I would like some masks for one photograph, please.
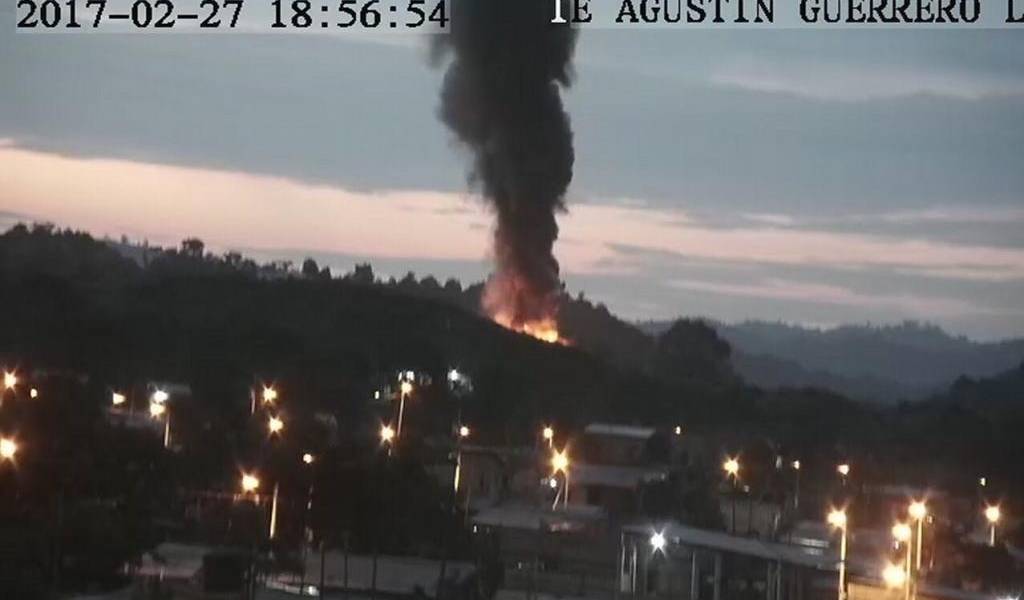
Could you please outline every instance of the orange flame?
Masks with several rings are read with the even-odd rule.
[[[513,324],[512,319],[506,314],[502,313],[498,313],[491,316],[494,321],[505,328],[524,334],[528,335],[545,342],[566,344],[568,341],[560,337],[555,320],[549,317],[540,320],[524,322],[518,325]]]
[[[542,317],[523,320],[520,315],[516,315],[515,301],[511,299],[524,292],[515,275],[502,274],[491,278],[485,287],[482,302],[484,310],[496,323],[506,328],[535,338],[548,343],[568,344],[568,340],[560,336],[555,316],[556,304],[552,302]]]

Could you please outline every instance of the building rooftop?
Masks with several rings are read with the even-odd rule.
[[[587,435],[595,435],[630,438],[635,439],[648,439],[655,435],[656,431],[654,428],[600,423],[590,423],[583,432]]]

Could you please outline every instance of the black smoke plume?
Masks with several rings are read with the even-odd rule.
[[[561,100],[561,89],[570,86],[576,33],[570,26],[550,24],[553,8],[552,0],[453,0],[450,31],[439,37],[436,50],[451,52],[451,59],[442,88],[440,118],[474,154],[470,177],[471,184],[477,184],[497,215],[494,243],[496,270],[489,283],[484,300],[485,309],[512,327],[554,318],[560,289],[559,266],[552,252],[558,233],[556,213],[564,210],[564,196],[572,177],[574,154],[570,122]]]

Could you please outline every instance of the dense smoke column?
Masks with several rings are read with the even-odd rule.
[[[495,249],[496,271],[485,295],[485,305],[492,313],[501,312],[512,326],[553,317],[560,285],[558,262],[553,255],[553,245],[558,233],[555,212],[564,210],[563,197],[571,180],[574,157],[571,126],[560,96],[561,87],[569,87],[576,34],[572,27],[551,25],[552,0],[454,0],[450,32],[439,38],[438,49],[451,51],[451,63],[444,77],[440,118],[474,154],[474,164],[469,180],[479,185],[496,212]]]

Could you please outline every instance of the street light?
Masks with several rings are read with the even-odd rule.
[[[544,426],[542,432],[542,436],[544,440],[546,440],[549,446],[549,449],[553,448],[554,429],[550,426]]]
[[[794,499],[794,509],[799,509],[800,483],[801,460],[792,460],[791,466],[795,474]]]
[[[33,387],[32,389],[31,387],[29,394],[30,398],[35,399],[37,398],[39,394],[37,389]]]
[[[730,533],[736,533],[736,499],[738,484],[738,474],[740,469],[740,465],[738,459],[734,457],[728,457],[723,464],[723,468],[727,475],[727,478],[731,478],[733,483],[733,491],[731,495],[731,524]]]
[[[464,425],[460,427],[458,433],[460,438],[467,438],[470,434],[471,432],[469,427]]]
[[[152,418],[157,419],[163,417],[165,422],[163,443],[165,448],[169,448],[170,438],[170,415],[167,409],[167,404],[156,402],[154,397],[149,406],[149,411]]]
[[[556,476],[559,472],[563,473],[564,479],[564,485],[563,508],[567,508],[569,493],[569,472],[570,462],[566,448],[561,451],[554,451],[551,461],[553,471],[552,476]],[[556,508],[559,500],[559,494],[556,495],[552,508]]]
[[[385,424],[381,426],[380,432],[380,436],[381,442],[387,444],[391,443],[395,436],[395,430],[389,425]]]
[[[828,523],[839,530],[841,534],[840,549],[838,595],[838,600],[845,600],[846,596],[846,563],[848,522],[845,510],[839,509],[834,509],[829,512],[827,519]]]
[[[674,430],[675,435],[677,436],[681,436],[683,432],[683,430],[682,426],[678,425],[677,425]]]
[[[304,463],[308,465],[312,464],[315,460],[315,458],[313,454],[309,453],[304,453],[302,457],[303,464]]]
[[[990,524],[990,532],[989,545],[995,547],[996,531],[997,522],[1001,519],[1001,511],[998,505],[990,505],[985,508],[984,515]]]
[[[889,563],[884,569],[882,573],[883,580],[888,587],[893,588],[898,588],[904,586],[906,582],[906,573],[904,567]]]
[[[126,397],[124,394],[117,392],[113,392],[111,398],[113,406],[120,406],[126,403]]]
[[[244,493],[255,493],[260,485],[260,480],[255,475],[247,473],[243,473],[241,480],[241,486]]]
[[[921,567],[922,561],[923,533],[923,527],[924,521],[928,513],[927,507],[925,501],[913,501],[908,508],[908,513],[917,523],[917,536],[916,559],[915,569],[919,571]]]
[[[18,378],[15,372],[11,371],[6,373],[5,371],[3,381],[5,390],[13,390],[18,383]]]
[[[274,387],[270,386],[264,386],[262,393],[262,400],[264,404],[271,404],[276,401],[278,397],[278,393]]]
[[[905,596],[909,600],[912,579],[910,571],[912,563],[912,542],[913,531],[909,525],[905,523],[896,523],[892,529],[892,535],[896,541],[906,546],[906,556],[905,567],[906,571],[905,578],[906,587]]]
[[[0,460],[13,461],[18,449],[18,443],[11,438],[4,437],[0,439]]]
[[[653,549],[657,552],[663,551],[666,545],[666,538],[662,532],[654,532],[651,536],[649,541]]]
[[[270,435],[275,435],[282,431],[284,427],[284,423],[283,420],[276,416],[271,416],[268,421],[268,430]]]
[[[401,437],[402,428],[404,416],[404,408],[407,396],[413,391],[413,384],[408,380],[403,380],[400,385],[400,402],[396,436]],[[410,371],[406,375],[412,378],[412,372]]]
[[[837,472],[841,475],[845,484],[845,478],[849,475],[850,471],[850,465],[847,463],[842,463],[836,466]]]
[[[169,398],[169,394],[165,391],[160,389],[156,389],[153,393],[151,397],[152,401],[156,403],[161,404],[165,403]]]

